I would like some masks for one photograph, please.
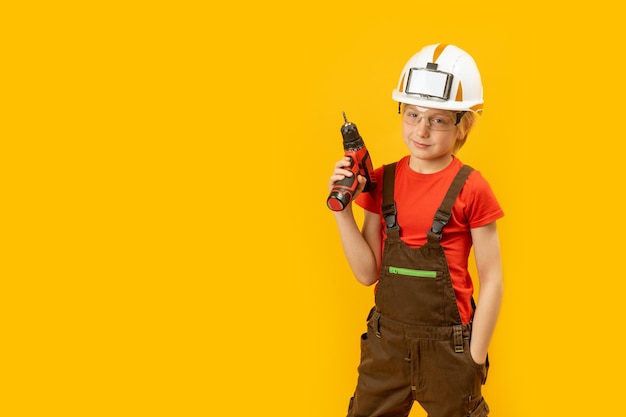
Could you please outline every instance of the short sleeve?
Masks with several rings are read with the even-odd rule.
[[[484,226],[503,217],[504,213],[490,185],[480,172],[475,170],[468,179],[467,187],[464,187],[469,195],[465,196],[467,203],[467,210],[466,212],[470,228],[474,228]]]

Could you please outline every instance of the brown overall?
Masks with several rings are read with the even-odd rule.
[[[481,388],[486,379],[488,365],[474,363],[469,350],[471,324],[463,325],[460,317],[445,255],[440,242],[442,231],[451,216],[452,207],[472,168],[464,165],[452,183],[437,213],[431,230],[427,232],[428,242],[420,248],[409,248],[400,238],[393,195],[395,174],[395,164],[385,166],[383,189],[383,214],[387,227],[379,281],[375,297],[375,305],[368,317],[367,333],[361,336],[361,358],[357,388],[349,404],[348,417],[406,417],[417,400],[430,417],[486,417],[489,409],[481,394]]]

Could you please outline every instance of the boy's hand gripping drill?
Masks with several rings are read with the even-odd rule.
[[[359,133],[356,125],[348,121],[344,111],[343,116],[345,122],[341,128],[341,132],[343,139],[343,145],[346,157],[350,159],[350,166],[344,168],[352,171],[353,175],[345,178],[336,182],[333,187],[327,200],[327,206],[334,211],[341,211],[347,206],[354,197],[358,185],[357,174],[365,177],[367,181],[363,191],[367,192],[373,190],[377,185],[371,160],[367,149],[362,138]]]

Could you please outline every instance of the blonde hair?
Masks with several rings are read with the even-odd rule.
[[[469,134],[477,120],[478,120],[477,113],[472,111],[465,111],[460,121],[457,125],[458,132],[460,137],[456,142],[453,150],[453,154],[456,154],[462,147],[465,143]]]

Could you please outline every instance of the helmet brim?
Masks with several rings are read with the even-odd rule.
[[[483,101],[465,101],[461,102],[455,101],[449,101],[417,95],[411,95],[399,92],[396,88],[392,93],[392,98],[397,102],[429,108],[453,111],[466,111],[481,112],[483,107]]]

